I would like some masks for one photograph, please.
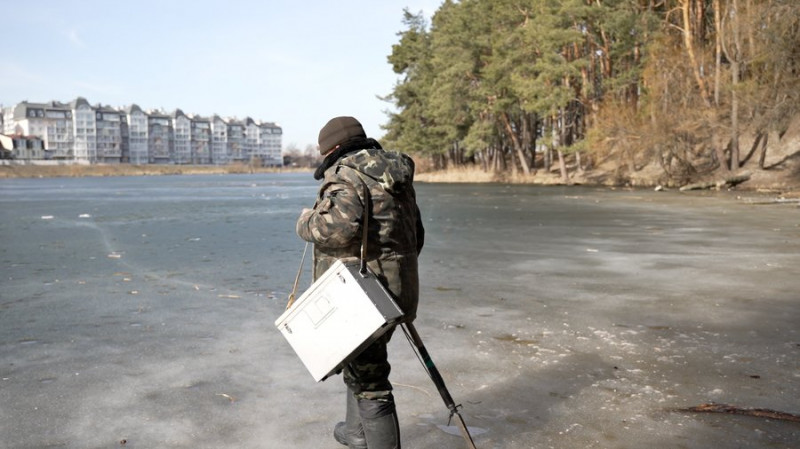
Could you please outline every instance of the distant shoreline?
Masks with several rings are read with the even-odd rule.
[[[44,178],[69,177],[137,176],[182,175],[223,174],[283,173],[290,172],[304,172],[308,169],[265,167],[254,167],[243,164],[219,165],[138,165],[127,164],[57,165],[30,165],[13,164],[9,165],[0,165],[0,178]]]
[[[479,168],[453,168],[445,170],[418,173],[415,177],[415,181],[431,183],[490,183],[544,185],[548,186],[565,185],[574,185],[593,186],[611,188],[654,188],[660,190],[677,190],[679,186],[671,185],[660,185],[655,178],[644,173],[630,184],[624,185],[615,184],[600,171],[571,174],[569,182],[565,183],[559,173],[540,171],[533,175],[527,176],[520,173],[514,174],[500,174],[484,171]],[[758,172],[746,182],[738,185],[733,189],[723,187],[719,190],[733,190],[771,195],[776,195],[789,198],[800,198],[800,176],[771,176],[764,172]],[[707,190],[718,190],[711,187]]]
[[[54,165],[38,165],[10,164],[0,166],[0,179],[23,178],[94,177],[129,176],[196,175],[278,173],[309,173],[313,170],[309,168],[265,167],[253,167],[244,164],[216,165],[135,165],[128,164]],[[565,185],[559,175],[541,171],[534,175],[525,177],[520,174],[511,176],[499,176],[495,173],[483,171],[479,168],[453,168],[445,170],[420,172],[415,175],[415,181],[426,183],[489,183],[551,185]],[[769,178],[755,179],[739,186],[735,190],[777,194],[792,198],[800,198],[800,181],[788,177],[777,181]],[[568,184],[581,185],[592,185],[606,187],[621,187],[593,180],[586,176],[573,176]],[[651,188],[657,185],[651,180],[641,178],[635,187]]]
[[[0,165],[0,178],[36,178],[81,177],[130,176],[191,175],[226,174],[284,173],[309,173],[314,170],[310,168],[264,167],[254,167],[244,164],[216,165],[164,165],[148,164],[144,165],[122,164],[75,164],[53,165],[13,164]],[[420,182],[437,183],[498,183],[521,184],[557,185],[563,183],[560,176],[541,172],[527,177],[519,175],[498,177],[496,173],[483,171],[479,168],[452,168],[444,170],[417,172],[414,179]],[[576,184],[596,184],[579,178],[574,180]]]

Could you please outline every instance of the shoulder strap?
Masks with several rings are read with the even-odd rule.
[[[340,164],[339,167],[347,168],[353,171],[359,178],[362,182],[363,192],[363,202],[364,210],[362,224],[362,238],[360,256],[360,273],[363,277],[367,275],[367,252],[368,232],[369,216],[371,212],[371,197],[368,184],[363,174],[359,171],[349,166]]]
[[[286,306],[286,311],[292,306],[295,301],[295,297],[298,285],[298,283],[302,273],[302,270],[306,254],[310,242],[306,242],[304,248],[300,264],[293,286],[292,290],[288,298],[288,302]]]
[[[360,274],[364,277],[367,273],[367,250],[368,234],[369,216],[371,212],[371,197],[368,186],[366,182],[360,173],[357,170],[356,172],[362,181],[363,189],[364,207],[362,229],[362,235],[360,269]]]

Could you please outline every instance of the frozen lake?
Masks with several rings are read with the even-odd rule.
[[[753,204],[726,193],[689,193],[527,186],[418,184],[417,191],[428,234],[421,261],[422,298],[417,326],[481,449],[578,448],[796,448],[800,439],[800,423],[744,416],[688,413],[677,410],[711,402],[800,413],[800,209],[795,205]],[[293,231],[298,212],[313,203],[317,185],[309,174],[0,180],[0,448],[338,448],[330,433],[344,413],[344,388],[338,376],[316,385],[272,324],[283,310],[304,247]],[[404,448],[463,448],[465,443],[447,427],[448,412],[399,331],[389,348]]]

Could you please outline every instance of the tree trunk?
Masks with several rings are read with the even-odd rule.
[[[740,64],[741,59],[740,24],[738,5],[738,0],[733,0],[733,20],[732,24],[734,39],[734,55],[731,61],[732,81],[731,120],[731,169],[735,170],[740,167],[739,150],[739,123],[738,118],[739,110],[738,95],[737,90],[739,82]]]
[[[723,32],[721,16],[721,9],[720,0],[713,0],[715,35],[715,64],[714,87],[714,106],[719,107],[720,103],[721,76],[722,54],[722,46]],[[721,144],[719,134],[718,127],[714,125],[711,142],[722,171],[729,171],[728,162]]]
[[[752,157],[758,149],[760,143],[762,139],[766,136],[766,132],[759,131],[757,133],[750,150],[745,157],[741,160],[742,165],[746,165],[747,163]]]
[[[748,39],[749,55],[757,55],[756,45],[755,30],[760,27],[752,26],[754,22],[751,15],[755,14],[753,3],[753,0],[747,0],[746,12],[745,16],[746,22],[744,27],[748,34]]]
[[[547,174],[549,173],[552,167],[552,154],[549,147],[546,145],[542,145],[543,168]]]
[[[680,0],[680,5],[682,12],[684,30],[683,28],[684,43],[691,63],[693,73],[699,89],[700,95],[706,106],[710,106],[707,95],[707,89],[703,78],[700,71],[700,66],[697,59],[694,44],[694,39],[692,31],[691,8],[691,0]]]
[[[721,22],[720,0],[713,0],[715,31],[715,68],[714,91],[714,105],[719,107],[720,99],[721,71],[722,47],[722,20]]]
[[[507,134],[511,140],[513,146],[513,150],[518,154],[520,161],[520,165],[525,176],[530,176],[530,169],[520,142],[520,140],[512,127],[508,113],[504,112],[501,115],[503,121],[503,125]],[[512,154],[512,162],[513,160],[513,152]],[[517,167],[515,163],[513,167]]]
[[[446,160],[446,156],[442,154],[438,153],[434,155],[433,154],[433,159],[434,169],[439,170],[443,170],[447,168]]]
[[[693,29],[696,36],[700,39],[704,39],[706,33],[705,28],[706,24],[705,13],[705,6],[706,0],[694,0],[693,17]]]
[[[762,143],[762,147],[760,152],[758,165],[760,169],[764,169],[765,167],[765,162],[767,147],[768,139],[769,135],[765,133],[764,138]]]
[[[720,165],[720,168],[725,172],[730,171],[728,159],[725,152],[725,148],[723,146],[717,130],[715,129],[712,136],[712,144],[716,153],[716,156]]]
[[[538,125],[539,123],[538,114],[534,113],[530,115],[531,141],[530,145],[531,157],[531,167],[534,172],[536,172],[536,145],[538,133]]]
[[[517,174],[517,168],[515,152],[512,148],[509,152],[510,156],[511,172],[512,176],[516,176]]]
[[[733,187],[750,179],[751,175],[748,173],[742,173],[744,174],[728,176],[723,179],[715,181],[705,181],[686,185],[679,188],[680,191],[701,190],[714,188],[719,189],[725,187]]]
[[[457,167],[461,165],[459,160],[456,143],[454,142],[450,147],[448,150],[448,157],[453,167]]]
[[[522,146],[526,161],[528,157],[527,153],[530,152],[530,156],[531,160],[530,167],[535,169],[535,150],[531,151],[532,146],[535,141],[535,129],[532,130],[530,119],[530,114],[524,113],[523,111],[521,120],[522,122]]]
[[[562,181],[566,184],[569,184],[570,182],[567,169],[565,159],[562,150],[558,149],[557,151]]]

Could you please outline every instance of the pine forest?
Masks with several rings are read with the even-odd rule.
[[[386,100],[393,104],[384,139],[389,146],[421,156],[436,170],[471,165],[496,174],[527,177],[550,172],[566,183],[586,172],[602,172],[609,182],[624,184],[641,171],[649,173],[653,183],[680,185],[710,176],[733,176],[743,171],[760,172],[783,169],[800,159],[800,149],[784,141],[800,114],[800,2],[793,0],[445,0],[429,22],[421,15],[404,10],[404,25],[388,59],[399,80]]]

